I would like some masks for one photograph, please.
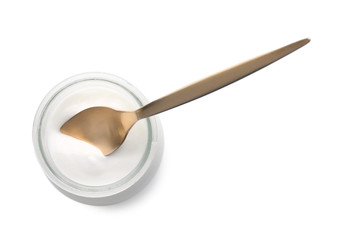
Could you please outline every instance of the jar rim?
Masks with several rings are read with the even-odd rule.
[[[70,77],[54,87],[46,96],[41,103],[36,114],[33,127],[33,140],[36,154],[41,165],[46,175],[53,184],[70,193],[88,197],[97,197],[113,195],[126,189],[139,180],[140,176],[146,171],[151,163],[155,150],[152,148],[157,147],[152,143],[156,140],[158,133],[155,117],[144,119],[146,121],[148,129],[148,136],[147,145],[143,154],[137,166],[133,169],[124,177],[115,182],[106,185],[96,186],[90,186],[81,184],[74,181],[67,177],[56,169],[51,166],[51,161],[46,153],[47,149],[45,149],[42,143],[42,127],[43,121],[46,116],[46,112],[54,99],[66,89],[79,83],[87,81],[105,81],[120,87],[131,95],[140,107],[147,103],[146,98],[132,85],[123,79],[111,74],[103,73],[83,73]]]

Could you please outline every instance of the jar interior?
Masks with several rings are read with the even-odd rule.
[[[66,135],[60,133],[59,129],[66,121],[79,112],[87,108],[97,106],[103,106],[121,110],[132,111],[137,109],[144,104],[133,91],[119,82],[115,82],[104,79],[82,79],[67,84],[59,89],[55,93],[46,104],[42,112],[39,125],[38,138],[40,150],[44,161],[51,173],[64,183],[74,188],[87,191],[101,191],[111,189],[119,186],[125,183],[138,173],[147,159],[151,148],[152,138],[151,123],[149,118],[141,120],[134,125],[122,146],[113,153],[108,156],[104,156],[99,149],[89,144]]]

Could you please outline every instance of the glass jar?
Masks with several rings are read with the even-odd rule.
[[[55,187],[70,198],[83,203],[94,205],[107,205],[122,201],[133,195],[143,187],[154,174],[162,158],[163,144],[163,136],[162,129],[159,119],[155,116],[141,120],[133,126],[122,146],[109,156],[103,156],[100,150],[89,144],[66,135],[62,134],[59,130],[63,123],[79,112],[87,108],[97,106],[105,106],[120,110],[135,110],[148,103],[145,97],[133,86],[124,80],[116,76],[103,73],[84,73],[70,78],[62,82],[53,88],[43,100],[38,109],[34,120],[33,131],[33,141],[36,154],[42,169]]]

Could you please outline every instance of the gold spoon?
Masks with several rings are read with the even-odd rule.
[[[245,77],[276,61],[303,46],[307,44],[310,40],[304,39],[252,59],[213,75],[194,83],[168,95],[152,102],[133,112],[120,111],[105,107],[94,107],[83,110],[64,123],[60,130],[63,133],[91,144],[100,149],[104,155],[108,155],[115,151],[123,142],[132,126],[140,119],[146,118],[170,109],[196,99],[219,89]]]

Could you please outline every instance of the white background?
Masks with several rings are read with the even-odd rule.
[[[298,0],[280,1],[101,1],[35,1],[1,0],[0,7],[1,155],[0,239],[265,239],[343,239],[343,128],[342,27],[343,17],[339,1],[302,1]],[[32,122],[40,101],[53,86],[72,75],[84,72],[97,71],[115,74],[129,81],[144,93],[148,99],[153,100],[185,85],[247,59],[306,37],[313,39],[308,45],[274,64],[226,88],[193,102],[160,115],[165,133],[165,153],[158,173],[149,185],[137,195],[125,202],[107,207],[95,207],[74,202],[57,191],[45,177],[35,157],[31,139]]]

